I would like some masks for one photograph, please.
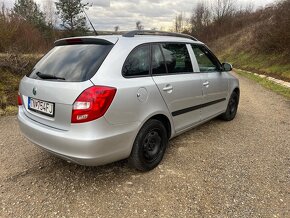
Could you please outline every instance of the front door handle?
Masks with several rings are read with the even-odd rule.
[[[208,87],[209,86],[209,82],[207,81],[203,83],[203,87],[204,86]]]
[[[168,84],[169,85],[166,85],[163,89],[163,91],[167,91],[168,92],[173,90],[173,87],[172,86]]]

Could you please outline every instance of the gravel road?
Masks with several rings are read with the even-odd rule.
[[[225,122],[215,119],[172,140],[163,161],[160,166],[148,173],[141,173],[128,167],[125,160],[120,162],[100,167],[86,167],[68,163],[42,151],[34,146],[20,135],[16,117],[0,117],[0,217],[142,217],[290,217],[290,102],[255,83],[244,78],[240,78],[241,88],[241,99],[238,114],[235,120],[230,122]]]

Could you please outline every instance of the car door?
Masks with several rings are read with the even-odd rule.
[[[151,66],[152,76],[172,116],[176,132],[179,132],[200,122],[201,118],[201,112],[200,108],[196,108],[196,106],[201,104],[202,100],[202,91],[200,74],[194,73],[194,69],[198,66],[193,66],[191,59],[194,53],[189,53],[188,49],[190,46],[183,43],[161,43],[159,44],[152,44],[152,61]]]
[[[211,118],[225,111],[227,106],[228,86],[228,80],[226,74],[221,71],[221,65],[216,57],[211,53],[209,49],[202,45],[194,45],[193,43],[192,48],[194,53],[198,64],[202,82],[203,101],[202,102],[201,119],[204,120]]]

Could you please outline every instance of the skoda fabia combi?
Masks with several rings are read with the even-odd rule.
[[[220,62],[205,44],[188,35],[151,31],[132,31],[118,36],[96,36],[61,39],[55,42],[55,47],[44,56],[35,66],[29,75],[24,76],[20,83],[18,99],[19,109],[18,118],[21,131],[30,141],[44,149],[64,159],[83,165],[97,166],[127,158],[130,165],[145,172],[157,166],[163,158],[169,139],[211,119],[218,116],[227,121],[233,120],[237,112],[240,92],[238,80],[229,71],[233,70],[230,64]]]

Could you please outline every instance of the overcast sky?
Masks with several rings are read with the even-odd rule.
[[[188,16],[198,1],[198,0],[133,0],[84,0],[82,1],[92,3],[93,6],[88,9],[87,13],[93,24],[97,30],[113,30],[115,26],[119,26],[121,30],[130,30],[135,29],[136,21],[140,20],[145,29],[155,28],[159,29],[163,27],[165,31],[173,26],[174,17],[181,12]],[[236,0],[237,4],[241,4],[245,5],[249,3],[253,4],[255,8],[264,6],[278,0]],[[4,2],[7,7],[12,7],[15,1],[16,0],[0,0],[0,2]],[[52,0],[34,0],[39,4],[42,10],[45,1],[54,1]],[[210,3],[216,0],[199,0]]]

